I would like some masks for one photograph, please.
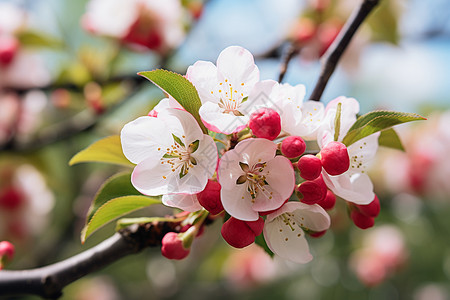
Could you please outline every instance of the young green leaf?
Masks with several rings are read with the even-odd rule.
[[[346,136],[344,137],[342,142],[348,147],[355,142],[371,134],[390,128],[395,125],[417,120],[425,120],[425,118],[419,115],[412,113],[404,113],[392,111],[383,111],[373,111],[359,117],[357,120],[349,130]]]
[[[23,31],[18,33],[18,37],[20,44],[26,47],[43,48],[61,49],[65,46],[62,41],[50,36],[39,32],[31,31]]]
[[[131,183],[131,172],[124,172],[112,176],[105,181],[98,191],[89,209],[86,220],[86,223],[90,223],[89,222],[97,210],[104,204],[110,200],[116,198],[124,196],[135,195],[141,195],[141,193],[136,190]]]
[[[165,92],[171,96],[176,100],[190,113],[194,116],[204,133],[208,133],[206,128],[202,122],[199,113],[199,109],[202,104],[197,91],[190,81],[181,75],[167,70],[158,69],[158,70],[139,72],[138,74],[146,78],[152,82]]]
[[[380,146],[388,147],[402,151],[406,151],[405,150],[399,137],[396,132],[393,128],[391,128],[381,132],[381,133],[378,140]]]
[[[135,166],[123,155],[120,139],[121,138],[117,135],[104,138],[94,143],[85,149],[76,154],[69,162],[71,166],[78,163],[87,162],[100,162],[109,163],[128,166]]]
[[[151,205],[161,203],[159,199],[140,195],[141,196],[125,196],[112,199],[107,202],[100,207],[95,213],[87,225],[83,229],[81,233],[81,240],[83,244],[88,237],[97,230],[108,223],[117,218],[134,211]]]

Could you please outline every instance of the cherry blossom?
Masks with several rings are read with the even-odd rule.
[[[369,204],[375,198],[372,181],[366,172],[368,167],[373,160],[378,148],[378,141],[379,133],[375,133],[352,144],[347,149],[350,160],[350,166],[348,171],[340,175],[334,176],[329,175],[326,171],[322,170],[323,179],[330,190],[336,195],[350,202],[358,204]],[[341,115],[340,128],[337,141],[342,141],[348,131],[356,120],[356,115],[359,111],[359,104],[354,98],[339,97],[328,104],[326,110],[326,119],[318,140],[319,144],[322,148],[334,139],[335,129],[334,121],[338,105],[340,104],[341,110]]]
[[[292,193],[295,185],[295,180],[294,171],[291,162],[286,158],[282,156],[276,156],[277,145],[269,140],[259,138],[255,139],[251,138],[240,142],[234,149],[227,152],[223,155],[219,163],[218,176],[219,182],[222,187],[221,194],[221,198],[224,209],[232,216],[243,221],[256,221],[259,217],[259,212],[269,211],[279,208]]]
[[[267,215],[263,231],[266,242],[271,251],[283,258],[299,263],[306,263],[312,260],[312,256],[310,253],[308,243],[305,237],[305,231],[321,232],[328,229],[330,225],[330,218],[323,208],[316,204],[312,205],[308,205],[300,202],[295,202],[291,201],[286,203],[279,209],[272,213]]]
[[[177,46],[183,40],[184,34],[183,25],[182,21],[183,13],[181,4],[179,0],[166,0],[162,2],[157,0],[132,0],[128,1],[112,0],[91,0],[87,6],[87,10],[82,20],[83,27],[88,31],[96,34],[108,36],[116,38],[128,43],[142,46],[160,51],[165,51]]]
[[[188,68],[186,76],[195,86],[199,94],[202,104],[199,113],[207,128],[213,131],[228,134],[239,131],[246,126],[248,119],[248,115],[244,114],[241,107],[243,103],[249,95],[255,85],[259,80],[259,71],[254,62],[252,54],[247,50],[238,46],[232,46],[223,50],[218,57],[216,67],[213,63],[205,61],[198,61],[193,65]]]
[[[124,154],[131,162],[137,164],[132,175],[132,182],[136,189],[142,193],[150,196],[173,194],[196,194],[205,188],[207,181],[214,173],[217,163],[217,148],[212,138],[203,134],[197,122],[190,113],[177,109],[168,108],[160,111],[157,118],[147,116],[139,118],[125,125],[121,133],[121,141]],[[166,197],[166,201],[176,201],[171,199]]]

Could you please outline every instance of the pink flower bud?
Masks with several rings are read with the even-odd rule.
[[[297,136],[289,136],[282,141],[281,146],[281,151],[284,156],[288,158],[295,158],[301,155],[305,152],[306,146],[305,142],[304,141],[301,137]]]
[[[356,226],[362,229],[366,229],[374,226],[374,218],[372,217],[367,216],[363,214],[357,209],[353,209],[350,214],[350,216]]]
[[[323,200],[318,202],[319,205],[326,210],[330,210],[335,206],[336,198],[336,197],[332,191],[328,190],[327,191],[326,197]]]
[[[260,108],[251,115],[250,120],[248,124],[254,135],[259,138],[263,138],[273,140],[278,136],[281,131],[281,119],[279,114],[275,110],[268,108]]]
[[[221,202],[220,195],[221,185],[217,182],[209,179],[207,184],[204,190],[197,194],[197,198],[200,204],[213,215],[216,215],[220,213],[224,210],[223,206]]]
[[[3,36],[1,37],[0,38],[0,65],[6,66],[10,64],[13,60],[18,50],[19,46],[19,42],[16,37]]]
[[[298,187],[296,191],[300,192],[300,201],[304,203],[312,205],[317,203],[321,201],[326,197],[327,193],[327,189],[326,185],[321,176],[320,176],[314,180],[302,182]]]
[[[347,171],[350,165],[350,161],[348,153],[347,148],[343,143],[332,141],[323,148],[320,153],[322,165],[326,172],[331,175],[339,175]]]
[[[264,220],[260,217],[257,221],[243,221],[232,217],[223,224],[221,231],[222,236],[228,244],[236,248],[243,248],[252,244],[255,240],[256,236],[260,235],[262,232],[264,224]]]
[[[1,193],[0,191],[0,207],[4,208],[4,209],[12,211],[17,209],[24,204],[25,199],[23,193],[19,190],[18,189],[11,186],[10,187],[6,187]]]
[[[169,232],[163,237],[161,251],[162,255],[169,259],[173,259],[180,260],[188,256],[190,249],[186,249],[183,247],[183,243],[178,234],[174,232]]]
[[[313,180],[319,177],[320,174],[322,170],[322,165],[321,160],[317,157],[313,155],[308,154],[301,157],[297,163],[297,167],[300,172],[300,176],[305,179],[308,180]]]
[[[373,201],[367,205],[357,205],[358,208],[361,213],[369,217],[373,217],[373,218],[377,217],[380,211],[380,203],[378,198],[375,194],[375,197]]]
[[[3,267],[3,262],[12,260],[14,256],[15,252],[15,248],[14,245],[7,241],[1,241],[0,244],[0,271]]]

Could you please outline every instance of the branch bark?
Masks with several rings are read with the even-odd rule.
[[[21,295],[30,294],[49,299],[58,299],[62,294],[62,289],[69,284],[86,275],[101,269],[106,266],[128,255],[137,253],[148,247],[153,247],[161,245],[161,240],[167,232],[174,231],[179,224],[174,222],[157,222],[138,225],[134,225],[122,230],[96,246],[79,254],[60,262],[45,267],[28,270],[18,271],[12,271],[4,270],[0,271],[0,296],[13,295]]]
[[[351,40],[357,30],[370,13],[378,4],[380,0],[363,0],[359,7],[355,9],[332,44],[323,56],[321,60],[321,71],[318,80],[310,97],[310,100],[320,101],[322,94],[341,57]]]

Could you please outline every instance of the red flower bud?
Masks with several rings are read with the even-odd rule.
[[[322,165],[326,172],[331,175],[339,175],[347,171],[350,165],[350,161],[348,153],[347,148],[343,143],[332,141],[323,148],[320,153]]]
[[[312,237],[317,238],[324,236],[323,235],[328,231],[326,230],[322,230],[324,231],[314,232],[311,231],[307,233]]]
[[[0,191],[0,207],[3,207],[4,209],[11,210],[15,210],[22,206],[25,200],[24,196],[22,192],[16,188],[15,188],[11,186],[10,187],[6,187],[1,193]]]
[[[362,229],[366,229],[374,226],[374,218],[372,217],[367,216],[363,214],[357,209],[353,209],[350,214],[350,216],[356,226]]]
[[[250,116],[250,120],[248,124],[254,135],[259,138],[265,138],[270,140],[274,140],[278,136],[281,131],[281,119],[279,114],[275,110],[268,108],[261,108],[256,111]]]
[[[300,176],[305,179],[308,180],[313,180],[319,177],[320,174],[322,170],[322,165],[321,160],[317,157],[313,155],[308,154],[301,157],[297,163],[297,167],[300,172]]]
[[[261,217],[256,221],[243,221],[232,217],[223,224],[221,231],[222,236],[228,244],[236,248],[243,248],[251,244],[255,241],[256,236],[260,235],[263,229],[264,223],[263,219]]]
[[[327,191],[326,197],[323,200],[318,202],[319,205],[326,210],[331,210],[335,205],[336,201],[336,197],[332,191],[328,190]]]
[[[18,50],[19,46],[19,42],[16,37],[2,36],[4,37],[0,37],[0,65],[6,66],[10,64],[13,60]]]
[[[162,255],[169,259],[173,259],[180,260],[188,256],[190,249],[186,249],[183,247],[183,243],[178,234],[174,232],[169,232],[163,237],[161,251]]]
[[[15,253],[15,249],[14,245],[7,241],[1,241],[0,244],[0,271],[3,267],[3,262],[5,261],[9,261],[13,259]]]
[[[375,194],[375,197],[373,201],[367,205],[357,205],[358,208],[361,213],[369,217],[373,217],[373,218],[377,217],[380,211],[380,203],[378,198]]]
[[[220,195],[221,185],[217,182],[209,179],[207,184],[204,190],[197,194],[197,198],[200,204],[213,215],[216,215],[220,213],[224,210],[223,206],[221,202]]]
[[[301,155],[305,152],[306,146],[305,142],[304,141],[301,137],[297,136],[289,136],[282,141],[281,146],[281,151],[284,156],[288,158],[295,158]]]
[[[327,189],[326,185],[321,176],[320,176],[314,180],[302,182],[298,187],[296,191],[300,192],[300,201],[304,203],[312,205],[317,203],[321,201],[326,197],[327,193]]]

